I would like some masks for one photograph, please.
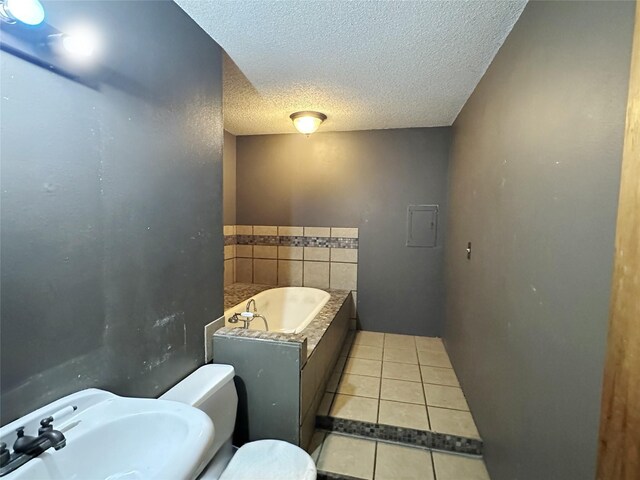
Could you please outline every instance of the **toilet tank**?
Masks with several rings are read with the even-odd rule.
[[[237,394],[233,380],[234,376],[234,368],[229,365],[210,364],[199,368],[160,397],[160,399],[181,402],[197,408],[205,412],[212,419],[214,426],[214,441],[211,454],[212,459],[224,443],[232,439],[235,423],[238,399]]]

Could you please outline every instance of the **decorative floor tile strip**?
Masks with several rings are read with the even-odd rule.
[[[224,244],[225,246],[238,244],[237,243],[237,240],[236,235],[225,235],[224,238]]]
[[[433,449],[473,455],[482,455],[483,443],[482,439],[475,439],[425,430],[421,430],[353,420],[327,416],[316,416],[316,428],[351,435],[418,446]]]

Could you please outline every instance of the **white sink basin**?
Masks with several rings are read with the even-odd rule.
[[[66,438],[66,447],[56,451],[52,448],[2,478],[8,480],[36,479],[42,480],[73,479],[77,480],[120,479],[194,479],[209,461],[208,453],[214,438],[214,427],[209,417],[202,411],[184,404],[163,400],[120,397],[108,392],[96,389],[87,389],[63,398],[23,417],[0,429],[0,438],[10,449],[16,437],[15,431],[18,427],[25,426],[25,434],[36,436],[40,420],[69,406],[78,406],[77,410],[60,417],[53,422],[53,428],[62,432]]]

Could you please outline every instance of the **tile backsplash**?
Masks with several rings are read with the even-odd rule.
[[[266,226],[229,225],[224,227],[224,286],[237,282],[242,283],[253,283],[280,286],[304,286],[348,290],[357,291],[358,237],[358,228],[330,227]]]

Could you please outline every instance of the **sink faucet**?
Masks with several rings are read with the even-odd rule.
[[[13,446],[14,452],[36,456],[42,453],[52,447],[58,451],[66,445],[66,440],[63,434],[59,431],[52,428],[53,417],[51,416],[40,421],[41,426],[38,430],[38,437],[24,436],[24,427],[17,428],[17,438]]]
[[[37,437],[24,435],[24,427],[21,427],[16,430],[17,434],[16,440],[13,446],[13,453],[10,453],[5,443],[0,443],[0,477],[4,476],[13,471],[52,447],[56,450],[66,447],[66,440],[63,434],[59,431],[52,428],[53,417],[51,416],[41,420]]]

